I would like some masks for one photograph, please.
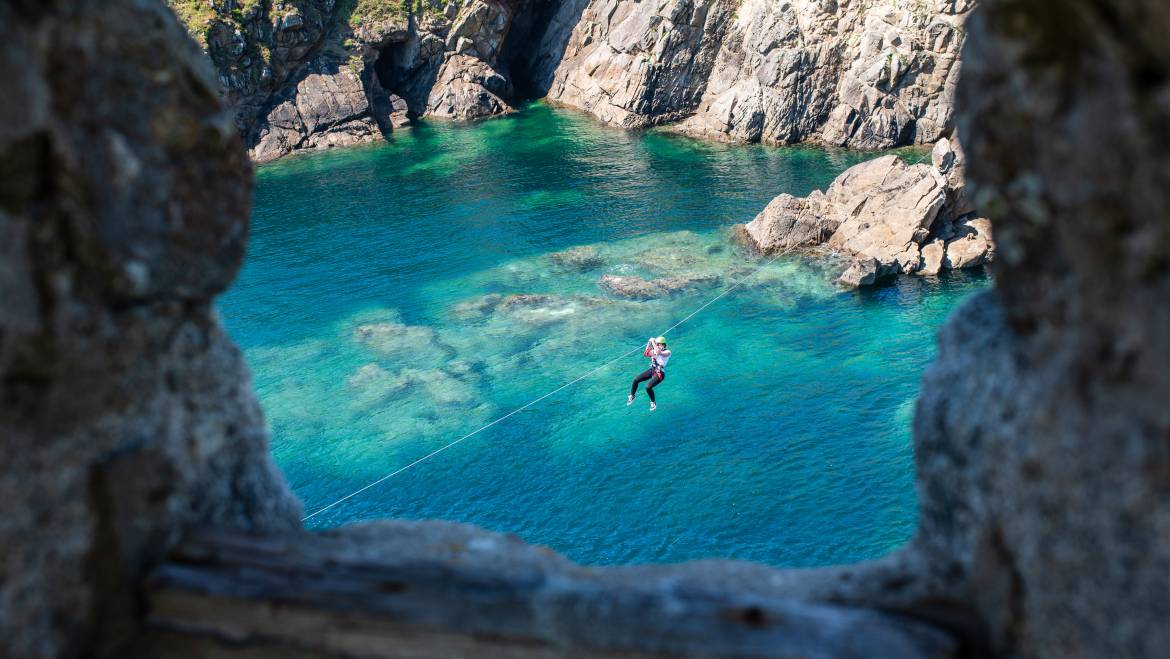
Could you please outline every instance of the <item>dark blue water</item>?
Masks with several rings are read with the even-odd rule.
[[[876,558],[907,540],[916,516],[909,425],[921,370],[932,356],[934,331],[962,297],[987,285],[982,276],[903,280],[867,293],[837,291],[826,264],[792,257],[761,268],[727,241],[726,228],[751,219],[777,193],[806,194],[868,156],[849,152],[714,145],[656,133],[629,133],[601,127],[585,117],[535,104],[516,116],[468,126],[429,125],[397,133],[392,143],[287,159],[259,170],[253,235],[246,268],[220,306],[228,327],[247,354],[269,420],[275,457],[310,512],[432,451],[655,336],[742,276],[745,284],[670,334],[674,356],[653,415],[644,396],[626,407],[627,383],[646,366],[639,353],[309,521],[316,528],[381,517],[444,518],[509,531],[587,563],[663,562],[721,555],[796,567]],[[596,284],[604,273],[694,281],[687,292],[643,302],[613,297]],[[550,253],[590,245],[591,270],[563,264]]]

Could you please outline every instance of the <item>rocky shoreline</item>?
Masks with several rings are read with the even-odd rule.
[[[418,118],[469,120],[509,113],[520,100],[543,97],[556,104],[586,111],[607,123],[628,128],[670,124],[677,132],[708,139],[785,145],[808,141],[869,151],[910,144],[930,144],[953,133],[953,99],[966,20],[975,3],[970,0],[799,0],[778,5],[762,0],[674,0],[661,4],[598,0],[410,0],[303,0],[295,3],[270,0],[168,0],[172,8],[209,55],[253,160],[268,161],[298,150],[337,146],[381,139]]]
[[[733,233],[744,245],[765,254],[794,249],[829,252],[846,257],[848,266],[838,282],[848,287],[870,285],[896,273],[933,275],[943,270],[979,266],[994,257],[989,221],[976,217],[964,189],[965,160],[954,136],[952,104],[966,17],[975,3],[957,0],[928,4],[903,0],[802,0],[777,7],[765,0],[670,2],[660,5],[609,0],[422,0],[403,3],[380,0],[307,0],[295,3],[266,0],[170,0],[170,5],[210,57],[253,161],[267,162],[300,150],[349,145],[382,139],[420,119],[472,120],[509,113],[519,100],[543,96],[551,103],[588,112],[605,123],[627,128],[666,125],[670,131],[706,139],[781,144],[809,141],[857,149],[880,149],[909,144],[935,144],[931,164],[909,164],[895,156],[885,156],[847,170],[826,190],[801,199],[780,194],[755,220]],[[651,283],[633,276],[602,281],[603,289],[624,297],[647,297]],[[666,287],[691,288],[695,281],[660,281]]]
[[[801,199],[785,193],[775,198],[751,223],[734,228],[735,237],[755,251],[766,255],[784,251],[817,249],[844,256],[850,263],[837,281],[848,288],[869,285],[896,274],[936,275],[943,270],[977,267],[993,260],[995,251],[990,221],[977,215],[966,189],[966,159],[958,142],[942,138],[931,152],[931,163],[909,164],[897,155],[888,155],[854,166],[840,175],[825,192],[817,191]]]

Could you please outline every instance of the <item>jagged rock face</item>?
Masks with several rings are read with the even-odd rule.
[[[464,55],[453,55],[446,59],[436,79],[436,83],[427,100],[427,116],[438,118],[468,120],[497,115],[512,111],[511,106],[504,99],[511,96],[511,85],[507,78],[487,64],[475,57]]]
[[[259,133],[258,142],[251,152],[254,159],[261,162],[272,160],[297,149],[355,144],[380,138],[382,134],[373,112],[374,101],[357,73],[346,65],[322,58],[295,86],[292,96],[272,109]],[[384,93],[374,98],[383,99]],[[383,103],[390,104],[386,96]]]
[[[145,563],[165,551],[187,524],[212,523],[261,530],[297,529],[299,508],[268,456],[263,420],[240,353],[222,331],[210,300],[229,285],[243,257],[250,203],[250,168],[230,112],[220,105],[212,69],[161,3],[114,0],[0,4],[3,109],[0,115],[0,347],[0,496],[6,504],[0,531],[0,629],[6,658],[116,654],[136,613],[134,578]]]
[[[782,144],[812,140],[867,150],[936,140],[952,132],[952,103],[965,18],[974,3],[968,0],[810,0],[780,3],[769,0],[672,0],[660,4],[619,0],[459,0],[440,6],[437,0],[409,4],[399,14],[364,21],[343,15],[332,0],[308,0],[294,5],[258,0],[241,12],[230,3],[212,6],[217,16],[201,32],[237,114],[237,122],[257,159],[269,159],[297,149],[375,139],[405,121],[387,121],[376,108],[400,97],[414,116],[467,120],[510,112],[518,90],[590,112],[605,122],[629,128],[676,122],[678,131],[707,138]],[[341,92],[350,99],[338,107],[369,108],[356,117],[339,112],[317,128],[296,113],[306,93],[310,107],[328,103]],[[306,76],[336,76],[334,83],[306,82]],[[189,0],[169,0],[178,8]]]
[[[184,16],[184,8],[194,6],[206,16],[188,16],[188,29],[209,55],[218,72],[225,99],[234,110],[237,127],[244,136],[253,136],[265,114],[271,96],[288,84],[311,58],[328,34],[336,0],[300,0],[273,7],[267,1],[210,3],[199,0],[169,0],[169,4]]]
[[[446,44],[447,52],[427,99],[426,115],[438,118],[467,120],[502,114],[513,110],[505,99],[512,96],[512,86],[509,79],[494,68],[514,14],[513,9],[507,4],[475,0],[459,14],[447,37]]]
[[[940,355],[925,381],[916,426],[924,518],[940,531],[939,552],[963,559],[970,591],[999,644],[1021,656],[1074,657],[1158,657],[1170,643],[1164,596],[1170,583],[1170,309],[1170,239],[1170,131],[1170,6],[1160,0],[986,0],[972,22],[958,101],[974,199],[994,221],[998,246],[997,290],[957,312],[940,340]]]
[[[189,28],[206,49],[218,69],[225,96],[236,112],[237,124],[256,161],[268,161],[300,149],[339,146],[375,140],[407,124],[409,115],[453,119],[473,119],[511,111],[512,83],[499,59],[517,9],[527,4],[480,0],[459,0],[441,7],[434,2],[422,2],[403,9],[385,1],[384,15],[367,16],[356,13],[362,6],[325,0],[284,3],[258,0],[241,9],[234,3],[212,4],[203,9],[210,17],[192,18],[183,12],[189,0],[169,0],[174,9],[189,19]],[[388,52],[387,64],[379,61]]]
[[[838,215],[826,208],[826,198],[824,193],[818,190],[803,198],[798,198],[786,193],[775,197],[754,220],[745,227],[748,244],[757,250],[765,253],[819,245],[828,239],[841,223]]]
[[[548,96],[552,100],[587,110],[606,121],[625,126],[641,126],[685,118],[677,130],[702,137],[783,144],[811,140],[858,148],[874,149],[909,143],[932,143],[952,130],[952,102],[963,23],[973,4],[962,0],[930,3],[919,0],[803,0],[781,3],[764,0],[745,0],[739,3],[677,1],[662,6],[606,0],[589,4],[575,29]]]
[[[817,191],[802,199],[783,194],[774,199],[743,231],[750,246],[763,253],[824,245],[829,249],[845,255],[852,260],[839,282],[848,287],[873,284],[887,276],[899,273],[937,275],[941,270],[977,267],[992,259],[994,248],[989,221],[975,218],[966,193],[965,158],[957,142],[941,139],[932,153],[934,165],[907,163],[898,156],[886,156],[857,165],[842,173],[824,193]]]
[[[666,3],[595,0],[586,7],[566,46],[562,61],[556,70],[548,97],[556,102],[589,111],[603,121],[625,127],[637,127],[675,120],[689,113],[698,104],[712,70],[719,43],[734,7],[727,0],[670,0]]]
[[[946,199],[945,179],[928,165],[909,165],[896,156],[886,156],[849,169],[837,179],[826,195],[832,208],[837,210],[842,221],[827,243],[830,249],[877,260],[880,267],[878,276],[916,271],[920,261],[920,246],[926,239]]]

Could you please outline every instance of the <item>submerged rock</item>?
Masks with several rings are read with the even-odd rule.
[[[496,305],[497,309],[507,310],[521,308],[531,308],[542,307],[561,302],[563,299],[558,296],[550,294],[514,294],[502,297]]]
[[[624,276],[608,274],[601,277],[598,281],[598,285],[604,290],[616,296],[636,300],[646,300],[667,297],[683,291],[701,286],[717,284],[720,280],[718,276],[710,275],[683,276],[659,278],[652,280],[647,280],[637,276]]]
[[[563,251],[551,253],[548,257],[557,265],[582,272],[586,272],[602,266],[605,262],[598,249],[593,246],[578,246]]]
[[[667,245],[642,251],[634,255],[631,259],[636,266],[661,273],[676,273],[682,270],[693,269],[697,266],[702,266],[706,260],[706,256],[699,245],[688,244],[676,246]]]
[[[392,373],[378,364],[371,363],[360,368],[346,381],[349,386],[359,391],[359,401],[366,404],[379,402],[391,397],[413,394],[420,394],[427,397],[432,404],[465,404],[474,400],[477,392],[475,387],[443,369],[427,369],[405,368]]]
[[[347,380],[348,385],[355,388],[363,388],[375,383],[383,381],[389,377],[389,373],[376,363],[371,363],[361,367],[352,375]]]
[[[380,355],[413,363],[432,362],[450,357],[453,351],[440,341],[438,332],[431,327],[410,325],[394,322],[360,324],[353,332],[354,338]]]
[[[455,306],[453,311],[456,316],[465,319],[473,319],[493,315],[501,315],[513,321],[529,325],[541,325],[564,321],[581,311],[613,305],[613,301],[602,297],[586,295],[518,294],[509,295],[492,294],[462,302]]]
[[[492,312],[503,298],[505,296],[498,294],[487,295],[460,302],[456,304],[452,307],[452,314],[457,318],[466,319],[470,319],[484,316]]]

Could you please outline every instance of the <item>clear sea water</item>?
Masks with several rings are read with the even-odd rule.
[[[710,144],[656,132],[630,133],[604,127],[575,113],[534,104],[515,116],[465,126],[429,124],[400,132],[388,143],[288,158],[258,170],[251,249],[239,281],[219,304],[229,330],[245,351],[272,431],[272,451],[308,511],[316,510],[639,345],[714,297],[728,282],[747,275],[746,283],[670,334],[672,361],[653,414],[643,393],[632,407],[624,405],[630,379],[647,366],[640,352],[309,521],[314,529],[376,518],[443,518],[510,532],[589,564],[671,562],[708,557],[741,558],[782,566],[813,566],[879,557],[908,540],[917,512],[909,427],[921,372],[933,355],[933,333],[962,298],[989,285],[981,273],[939,279],[903,278],[876,290],[844,293],[831,284],[832,266],[793,256],[764,267],[728,242],[728,226],[748,221],[778,193],[806,194],[873,153]],[[661,299],[624,301],[601,290],[596,281],[605,274],[687,278],[692,288]],[[563,264],[552,253],[588,245],[586,264]]]

